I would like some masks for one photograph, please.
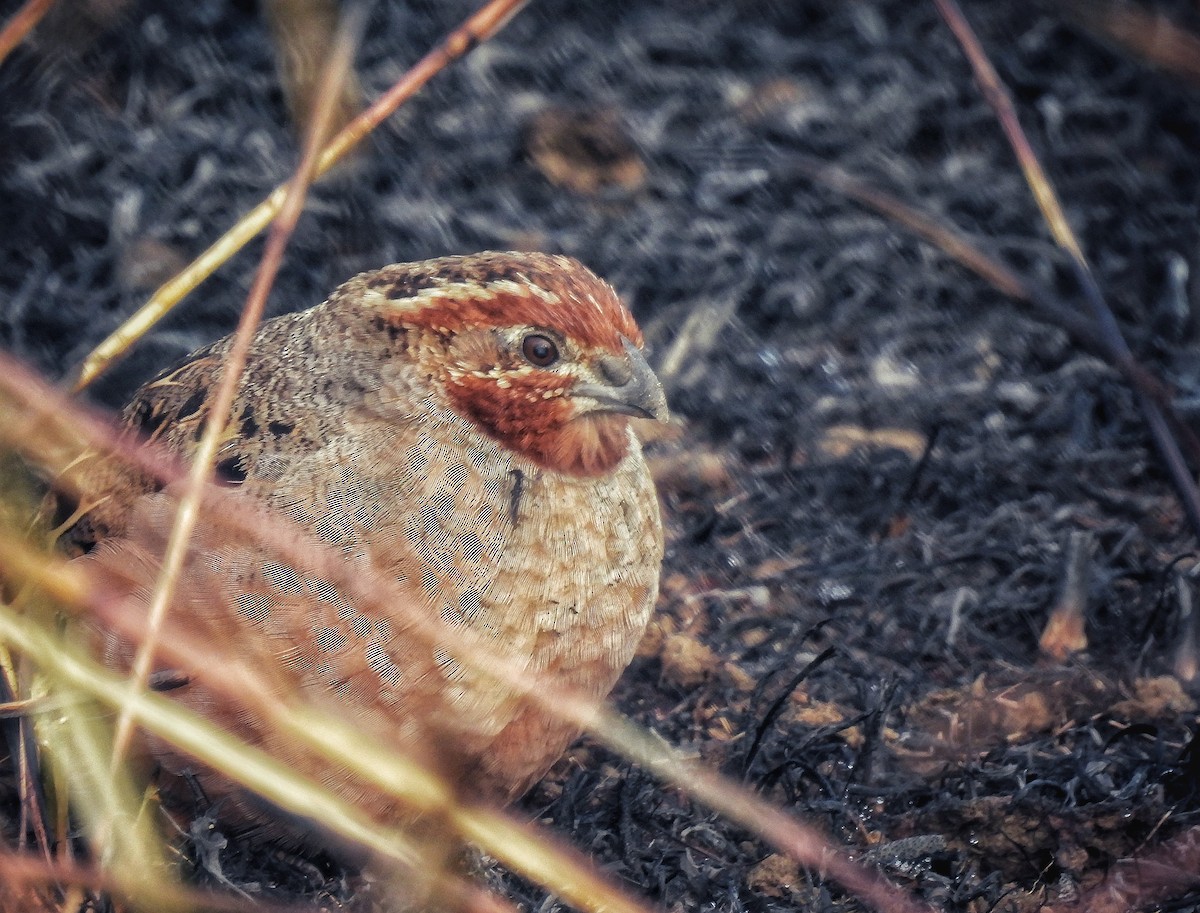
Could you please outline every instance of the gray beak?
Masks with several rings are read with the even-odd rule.
[[[589,398],[597,404],[590,412],[613,412],[665,422],[669,421],[669,412],[664,392],[661,384],[639,349],[628,338],[622,337],[624,356],[606,355],[598,363],[597,372],[604,383],[579,385],[570,392],[572,396]]]

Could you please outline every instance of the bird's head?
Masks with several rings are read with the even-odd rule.
[[[574,475],[595,476],[611,471],[626,455],[629,445],[628,421],[631,416],[666,421],[669,416],[663,388],[642,354],[642,335],[634,320],[610,286],[573,258],[535,253],[486,253],[388,267],[358,278],[358,293],[385,328],[403,334],[405,348],[445,391],[451,407],[497,441],[546,468]]]

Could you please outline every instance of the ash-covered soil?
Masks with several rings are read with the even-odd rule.
[[[895,225],[804,177],[794,160],[815,155],[954,223],[1085,314],[1086,308],[951,34],[928,2],[541,2],[435,81],[314,193],[271,300],[273,313],[311,306],[352,273],[387,263],[483,249],[536,248],[574,254],[616,285],[643,324],[679,425],[652,446],[670,530],[659,619],[614,697],[621,710],[815,824],[910,889],[950,910],[1035,909],[1087,890],[1116,860],[1148,851],[1199,822],[1196,704],[1170,679],[1196,549],[1125,383],[1068,336]],[[0,67],[0,343],[58,379],[168,277],[290,173],[297,149],[263,20],[254,3],[132,3],[82,29],[59,17]],[[1043,4],[965,1],[965,9],[1002,76],[1136,355],[1194,404],[1198,385],[1200,89],[1095,41]],[[861,904],[586,741],[570,753],[522,806],[652,900],[671,910],[859,910]],[[157,369],[232,328],[262,247],[259,242],[225,267],[93,389],[98,401],[113,406]],[[371,98],[469,13],[472,3],[375,4],[357,72]],[[1072,534],[1089,533],[1087,650],[1062,667],[1039,658],[1038,638],[1063,589]],[[333,905],[346,897],[327,865],[286,876],[230,847],[225,873],[263,886],[287,880]],[[494,872],[492,878],[530,909],[549,910],[540,891]],[[1194,4],[1153,4],[1186,26],[1200,27]],[[1175,895],[1167,909],[1200,907],[1200,894]]]

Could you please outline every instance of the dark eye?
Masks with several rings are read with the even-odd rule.
[[[543,335],[537,334],[532,334],[525,337],[522,342],[522,356],[532,364],[539,367],[547,367],[555,363],[559,358],[558,348],[554,341]]]

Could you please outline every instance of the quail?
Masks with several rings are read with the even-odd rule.
[[[664,543],[657,495],[631,419],[668,420],[665,393],[642,353],[643,335],[613,289],[573,258],[535,253],[491,252],[386,267],[351,278],[319,306],[266,321],[257,332],[216,460],[216,478],[248,507],[202,520],[163,633],[212,644],[268,671],[279,700],[318,704],[353,722],[366,737],[409,747],[436,731],[464,783],[490,801],[509,802],[538,780],[577,734],[575,728],[456,658],[453,631],[470,629],[516,666],[600,700],[631,660],[656,600]],[[97,460],[76,470],[82,505],[60,540],[64,549],[121,582],[121,611],[142,617],[175,507],[171,487]],[[122,416],[129,433],[186,461],[194,453],[206,414],[207,395],[232,343],[228,337],[196,352],[137,391]],[[383,575],[445,624],[446,641],[432,645],[413,637],[399,614],[360,605],[328,578],[256,542],[251,526],[258,509],[288,520],[350,564]],[[396,811],[351,774],[319,764],[244,708],[230,708],[176,658],[156,660],[155,674],[174,680],[169,695],[354,799],[369,798],[382,819]],[[152,744],[153,758],[166,775],[229,801],[229,815],[253,820],[262,813],[251,799],[169,746]],[[126,669],[134,648],[127,637],[102,630],[95,637],[107,664]]]

